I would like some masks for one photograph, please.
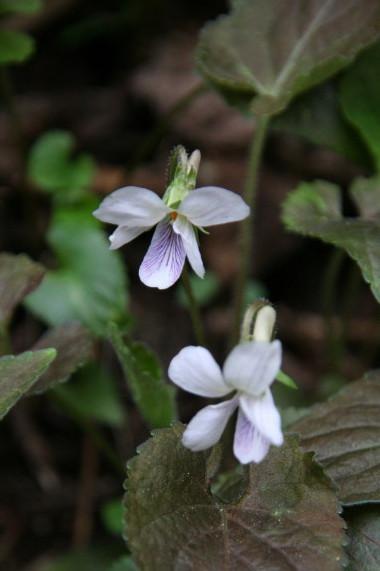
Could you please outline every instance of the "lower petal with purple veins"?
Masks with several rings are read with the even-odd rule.
[[[241,464],[247,464],[251,462],[259,463],[264,459],[268,452],[270,445],[270,443],[257,429],[248,419],[243,412],[239,407],[239,410],[234,439],[234,454]]]
[[[157,226],[152,239],[151,243],[140,267],[139,276],[142,282],[149,287],[156,287],[159,289],[164,289],[168,288],[176,282],[181,275],[185,261],[186,254],[181,236],[174,232],[171,224],[166,221],[162,221]]]

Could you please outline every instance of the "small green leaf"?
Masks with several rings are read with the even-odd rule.
[[[298,389],[298,387],[294,380],[288,375],[282,371],[280,369],[275,379],[287,387],[293,389]]]
[[[124,340],[121,332],[115,325],[110,328],[110,338],[121,364],[134,400],[146,422],[152,427],[162,427],[169,426],[176,418],[176,409],[174,397],[174,388],[166,382],[162,368],[155,354],[142,343]]]
[[[0,358],[0,418],[1,420],[23,395],[28,392],[33,385],[47,369],[56,356],[56,349],[45,349],[40,351],[30,352],[26,352],[16,356],[7,356]]]
[[[364,278],[369,284],[376,299],[380,302],[380,218],[379,213],[380,191],[380,178],[364,179],[356,180],[350,190],[351,197],[356,204],[361,215],[357,218],[343,218],[342,213],[340,190],[337,186],[324,181],[318,181],[311,183],[303,183],[294,191],[289,194],[283,205],[283,221],[289,230],[309,236],[317,237],[326,242],[342,248],[358,263]]]
[[[251,108],[255,113],[271,115],[284,109],[294,96],[322,82],[347,65],[361,49],[378,39],[380,28],[380,4],[372,0],[357,0],[345,3],[340,0],[322,0],[318,2],[311,0],[257,0],[241,0],[232,3],[231,13],[206,25],[202,32],[198,47],[198,67],[205,79],[229,98],[252,100]]]
[[[378,506],[370,506],[347,514],[348,534],[350,541],[347,550],[350,560],[348,571],[378,571],[380,568],[380,510]]]
[[[64,406],[70,409],[71,412],[80,418],[86,420],[96,420],[112,426],[120,426],[124,420],[124,411],[114,379],[107,372],[100,368],[98,364],[91,364],[82,368],[75,376],[70,383],[57,386],[52,393],[59,401]]]
[[[378,127],[380,120],[380,87],[378,79],[380,51],[380,44],[378,44],[364,53],[349,69],[342,79],[341,84],[340,96],[343,110],[347,118],[359,132],[365,142],[366,142],[371,153],[378,171],[380,170],[380,135]]]
[[[116,499],[110,500],[103,505],[101,510],[101,514],[103,522],[105,526],[109,532],[115,535],[121,536],[123,532],[123,511],[122,498],[118,498]]]
[[[83,191],[89,187],[95,174],[95,167],[93,159],[88,154],[82,154],[76,158],[72,157],[75,146],[75,139],[71,133],[64,131],[52,131],[41,136],[31,149],[29,157],[28,170],[29,178],[44,191],[57,194],[57,199],[66,202],[74,201],[83,196]]]
[[[380,449],[379,445],[380,425],[378,421],[380,416],[380,372],[375,372],[368,375],[363,379],[349,385],[325,403],[316,405],[310,409],[309,413],[290,427],[291,430],[297,432],[300,436],[302,447],[308,451],[315,451],[317,459],[331,478],[336,484],[340,501],[346,505],[380,501]]]
[[[3,253],[0,256],[0,323],[5,327],[9,322],[15,308],[24,298],[27,294],[35,289],[40,283],[44,275],[45,271],[43,267],[33,261],[25,255],[15,255]]]
[[[305,571],[341,571],[345,558],[342,547],[344,536],[344,522],[337,514],[338,504],[330,482],[310,455],[301,453],[296,437],[288,437],[281,448],[272,448],[262,464],[250,466],[249,484],[243,497],[237,502],[223,504],[210,493],[206,467],[206,453],[192,453],[180,444],[183,428],[177,425],[171,428],[154,431],[154,436],[140,448],[138,456],[129,462],[126,489],[126,528],[129,546],[138,565],[145,571],[180,569],[211,571],[226,569],[272,569],[278,571],[300,570]]]
[[[330,149],[360,165],[368,167],[371,163],[371,158],[365,146],[350,123],[345,119],[340,106],[338,89],[335,81],[330,81],[311,90],[295,99],[285,111],[274,118],[270,126],[276,130],[291,133],[302,137],[316,145]]]
[[[12,12],[17,13],[33,13],[38,11],[42,8],[43,4],[41,0],[0,0],[0,16],[4,13]]]
[[[212,301],[219,291],[220,287],[220,283],[216,275],[211,272],[208,272],[203,279],[195,275],[190,275],[190,282],[194,296],[197,302],[201,307],[205,306]],[[178,302],[184,307],[188,308],[188,299],[182,285],[177,289],[178,295]]]
[[[34,350],[42,349],[48,347],[52,347],[57,350],[57,357],[49,368],[32,387],[28,393],[28,395],[41,393],[55,386],[68,380],[75,371],[89,361],[93,353],[93,342],[87,330],[77,323],[68,323],[48,331],[33,347]]]
[[[48,324],[54,326],[60,325],[68,321],[79,321],[96,335],[106,335],[109,321],[125,323],[128,319],[127,306],[127,286],[125,273],[119,252],[109,250],[108,242],[98,222],[92,215],[95,205],[91,200],[84,205],[73,207],[62,207],[55,210],[47,238],[50,245],[56,254],[60,264],[59,269],[49,271],[39,288],[26,299],[27,307]]]
[[[5,65],[24,62],[33,52],[35,48],[35,43],[32,38],[25,34],[11,30],[0,29],[0,65]]]

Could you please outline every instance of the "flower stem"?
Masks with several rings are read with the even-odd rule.
[[[236,281],[234,300],[234,317],[231,340],[231,345],[233,345],[238,341],[246,287],[252,251],[252,235],[254,219],[254,210],[257,188],[259,169],[261,162],[269,121],[269,117],[259,117],[257,121],[256,127],[251,145],[249,154],[247,175],[243,195],[244,199],[251,209],[251,213],[249,217],[244,220],[241,227],[240,246],[240,266],[238,275]]]
[[[182,274],[182,281],[183,285],[188,301],[188,305],[193,327],[194,334],[198,344],[204,347],[205,343],[205,337],[201,318],[199,306],[196,300],[191,283],[188,271],[186,267],[185,267]]]

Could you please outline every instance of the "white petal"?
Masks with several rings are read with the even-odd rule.
[[[275,379],[277,374],[280,369],[282,353],[281,343],[277,340],[270,343],[266,342],[253,341],[248,343],[243,343],[236,346],[229,355],[224,365],[223,372],[226,383],[232,387],[247,393],[253,396],[258,396],[264,392],[271,384]]]
[[[190,192],[181,203],[178,212],[186,216],[193,225],[203,227],[237,221],[241,220],[249,216],[250,210],[248,206],[239,195],[223,188],[217,187],[203,187]]]
[[[193,418],[188,425],[182,437],[182,442],[185,447],[193,451],[201,451],[209,448],[218,442],[225,428],[230,417],[236,408],[238,401],[237,397],[232,399],[225,401],[216,405],[210,405],[200,410]]]
[[[150,227],[156,224],[166,216],[170,211],[160,197],[153,192],[147,189],[133,186],[128,186],[115,191],[105,198],[100,205],[98,209],[94,211],[93,215],[101,221],[119,225],[132,227],[141,226]]]
[[[232,391],[224,382],[220,368],[208,350],[199,346],[188,346],[180,351],[172,360],[169,366],[168,374],[170,379],[177,385],[188,392],[201,396],[210,397],[221,397]]]
[[[244,412],[239,408],[238,416],[234,439],[234,455],[242,464],[246,464],[252,462],[258,463],[262,461],[268,452],[270,445],[269,441],[255,428],[244,414]]]
[[[163,221],[158,224],[147,252],[139,269],[139,277],[144,284],[150,287],[156,287],[159,289],[166,289],[175,283],[180,276],[185,262],[186,254],[181,236],[174,232],[170,223]]]
[[[273,307],[269,305],[267,305],[258,310],[254,326],[253,335],[253,339],[256,341],[264,341],[268,342],[271,341],[276,321],[276,313]]]
[[[192,268],[197,275],[202,278],[204,277],[205,271],[200,252],[196,236],[192,225],[184,216],[178,215],[173,225],[174,231],[182,237],[187,257]]]
[[[270,390],[267,390],[263,397],[257,399],[243,394],[240,397],[240,405],[245,415],[254,426],[268,441],[277,446],[281,446],[283,442],[283,436],[281,428],[281,417],[274,403]]]
[[[133,240],[135,238],[144,232],[150,229],[150,227],[135,227],[119,226],[109,237],[110,243],[111,241],[110,249],[114,250]]]

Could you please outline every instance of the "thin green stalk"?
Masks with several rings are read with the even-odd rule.
[[[268,129],[269,117],[259,117],[257,121],[256,127],[250,149],[247,174],[243,195],[244,200],[251,207],[251,213],[249,217],[244,220],[241,227],[240,246],[240,266],[236,282],[234,301],[234,317],[231,340],[231,345],[235,344],[239,340],[240,324],[243,310],[244,298],[251,260],[252,250],[252,236],[254,220],[256,196],[258,183],[258,176],[265,142]]]
[[[171,122],[196,98],[206,90],[206,87],[204,83],[199,83],[182,96],[160,120],[147,137],[137,149],[132,158],[127,169],[133,170],[151,154],[159,143],[170,126]]]
[[[329,364],[333,371],[339,373],[341,361],[344,350],[342,332],[337,330],[334,320],[336,301],[338,281],[345,255],[344,249],[335,249],[332,253],[329,261],[327,265],[323,279],[322,292],[322,298],[325,329],[325,334]]]
[[[188,305],[193,327],[194,334],[198,344],[204,347],[205,343],[205,337],[201,318],[199,306],[196,300],[192,287],[188,271],[185,266],[182,276],[182,281],[183,285],[188,301]]]

